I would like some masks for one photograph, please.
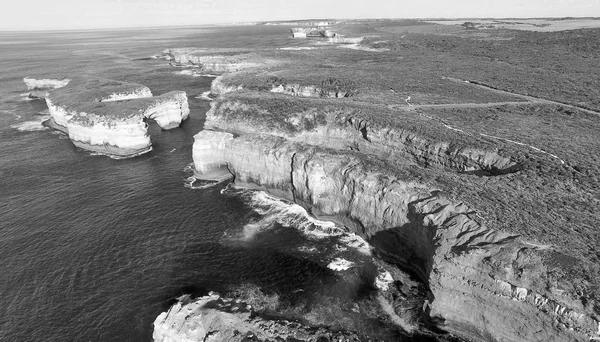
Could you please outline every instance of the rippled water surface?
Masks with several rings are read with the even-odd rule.
[[[359,292],[361,284],[326,268],[333,257],[343,257],[360,265],[368,264],[370,257],[334,239],[303,233],[316,227],[294,207],[242,190],[223,190],[223,185],[196,191],[184,186],[189,173],[193,135],[201,130],[209,102],[194,98],[208,90],[211,78],[182,75],[163,60],[144,59],[170,47],[252,47],[288,45],[287,32],[279,28],[214,28],[34,33],[0,33],[2,70],[0,80],[0,341],[150,341],[154,318],[168,307],[176,296],[189,292],[222,291],[243,284],[254,284],[266,291],[289,296],[290,303],[302,296],[348,296],[349,300]],[[105,77],[148,85],[155,95],[174,90],[185,90],[189,95],[191,117],[178,129],[163,131],[151,124],[152,152],[132,159],[116,160],[79,150],[63,135],[40,125],[48,114],[43,101],[23,99],[27,89],[21,79],[25,77]]]

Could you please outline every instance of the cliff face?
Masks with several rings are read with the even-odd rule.
[[[173,49],[165,50],[164,53],[167,59],[181,65],[191,65],[199,67],[201,72],[214,73],[227,73],[234,72],[263,65],[253,59],[257,56],[253,54],[239,54],[233,55],[225,53],[226,54],[208,54],[209,51],[197,49],[183,49]]]
[[[267,100],[254,96],[250,93],[242,94],[237,93],[233,96],[222,96],[211,103],[205,127],[214,129],[257,134],[264,133],[283,137],[293,141],[336,149],[356,151],[389,159],[399,159],[405,162],[471,172],[479,171],[491,174],[500,174],[518,171],[521,167],[518,163],[497,153],[491,145],[482,139],[474,138],[462,132],[453,132],[442,136],[438,133],[434,135],[419,127],[434,124],[429,118],[408,113],[395,112],[383,107],[355,104],[333,100],[327,102],[308,99],[295,99],[292,104],[288,97],[280,96]],[[403,120],[400,125],[395,120]]]
[[[161,128],[166,130],[178,127],[182,121],[188,118],[190,112],[189,109],[187,96],[185,92],[181,91],[173,91],[153,98],[154,101],[144,110],[144,117],[155,120]]]
[[[544,248],[530,244],[516,236],[489,229],[473,219],[477,213],[463,203],[454,203],[441,193],[415,181],[418,177],[416,170],[405,170],[350,152],[333,151],[272,136],[249,134],[234,138],[228,133],[197,134],[195,145],[212,143],[210,159],[213,164],[224,166],[234,175],[236,184],[264,189],[303,205],[317,218],[336,221],[369,238],[381,258],[416,273],[431,291],[431,300],[425,304],[426,311],[443,329],[481,341],[557,341],[576,340],[578,336],[595,335],[598,323],[587,314],[581,302],[560,300],[546,285],[551,277],[543,261],[546,257]],[[194,153],[194,160],[197,170],[207,166],[202,161],[204,156]]]
[[[210,92],[219,97],[211,103],[204,130],[195,136],[193,158],[197,178],[217,180],[233,177],[236,185],[266,190],[303,206],[317,218],[336,221],[369,241],[377,257],[397,267],[383,285],[374,284],[392,305],[384,310],[401,317],[403,299],[389,294],[402,282],[398,273],[405,272],[417,279],[428,295],[410,297],[421,328],[429,324],[475,341],[562,341],[600,339],[600,309],[597,224],[599,217],[597,165],[599,144],[595,136],[600,123],[598,117],[522,97],[522,85],[531,82],[527,77],[541,73],[540,65],[521,75],[529,66],[515,60],[514,73],[506,73],[506,65],[479,58],[482,46],[461,36],[447,44],[448,36],[425,35],[396,37],[398,31],[380,38],[369,27],[369,40],[337,37],[330,42],[363,50],[325,48],[298,41],[294,47],[249,51],[188,49],[170,52],[172,60],[189,65],[209,64],[217,57],[240,66],[219,69],[236,71],[215,78]],[[510,92],[449,79],[455,74],[473,76],[473,64],[486,71],[476,73],[481,84],[503,83]],[[357,35],[354,28],[345,34]]]
[[[45,98],[51,117],[50,127],[60,130],[68,134],[71,141],[77,146],[83,149],[121,158],[135,156],[150,151],[152,146],[148,131],[147,119],[154,119],[162,129],[171,129],[179,126],[189,115],[188,101],[185,92],[176,91],[153,97],[149,88],[138,84],[130,84],[112,80],[77,80],[65,86],[50,92]]]
[[[301,205],[317,218],[334,221],[367,238],[382,259],[416,275],[430,291],[429,299],[423,303],[423,313],[440,328],[477,341],[555,341],[582,340],[598,336],[598,322],[589,301],[567,293],[557,277],[556,265],[549,261],[559,254],[550,246],[533,243],[515,234],[489,228],[483,223],[476,209],[448,195],[444,189],[453,185],[438,182],[439,174],[448,173],[494,177],[520,172],[524,166],[511,156],[510,147],[493,145],[490,141],[456,130],[432,130],[432,126],[441,124],[428,116],[389,110],[385,107],[350,103],[337,99],[290,98],[283,95],[263,96],[238,89],[225,92],[211,104],[204,130],[195,136],[193,156],[197,177],[211,179],[215,173],[223,178],[230,174],[238,185],[265,190]]]

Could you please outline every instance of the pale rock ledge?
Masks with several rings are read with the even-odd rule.
[[[186,92],[176,91],[153,97],[149,88],[143,85],[104,79],[83,80],[79,79],[53,91],[45,97],[51,118],[46,124],[67,134],[74,145],[80,148],[116,158],[124,158],[136,156],[151,151],[152,145],[148,133],[147,119],[154,119],[162,129],[171,129],[177,127],[190,115]]]

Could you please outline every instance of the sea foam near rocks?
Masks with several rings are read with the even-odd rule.
[[[250,240],[257,234],[273,227],[275,223],[288,227],[295,227],[309,237],[319,239],[330,237],[338,237],[340,243],[361,253],[367,255],[371,255],[371,250],[370,246],[364,239],[353,233],[347,232],[344,228],[337,225],[333,222],[320,220],[313,217],[301,206],[297,204],[288,202],[274,197],[263,191],[252,191],[242,190],[250,195],[249,200],[253,209],[262,216],[259,220],[248,224],[244,227],[241,239],[246,240]]]
[[[327,267],[332,270],[337,271],[341,271],[346,270],[354,266],[354,263],[345,259],[337,257],[334,261],[333,261],[329,263]]]
[[[209,101],[213,101],[214,99],[209,96],[211,93],[211,91],[207,91],[195,97],[198,99],[206,100]]]
[[[50,117],[49,115],[41,116],[42,115],[38,116],[36,120],[28,121],[23,122],[11,125],[10,127],[22,132],[29,132],[40,131],[49,129],[49,127],[43,125],[43,122],[49,119]]]

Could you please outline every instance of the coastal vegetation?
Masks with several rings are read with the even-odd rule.
[[[408,336],[415,329],[448,339],[546,341],[598,338],[600,275],[597,226],[600,221],[599,142],[597,135],[600,126],[598,29],[549,32],[530,32],[490,28],[472,29],[411,21],[371,21],[336,24],[333,30],[347,36],[367,36],[359,43],[331,42],[327,45],[308,40],[290,48],[273,48],[240,55],[240,65],[258,65],[223,74],[213,82],[214,100],[204,128],[215,133],[196,135],[195,146],[203,153],[193,156],[199,172],[213,164],[227,167],[238,185],[267,190],[300,205],[316,217],[334,221],[369,241],[379,262],[377,271],[393,278],[391,289],[371,287],[364,310],[379,302],[375,316],[385,315],[384,321]],[[332,316],[333,312],[306,309],[301,318]],[[236,57],[228,55],[228,62],[236,64]],[[286,313],[302,311],[285,307]]]

